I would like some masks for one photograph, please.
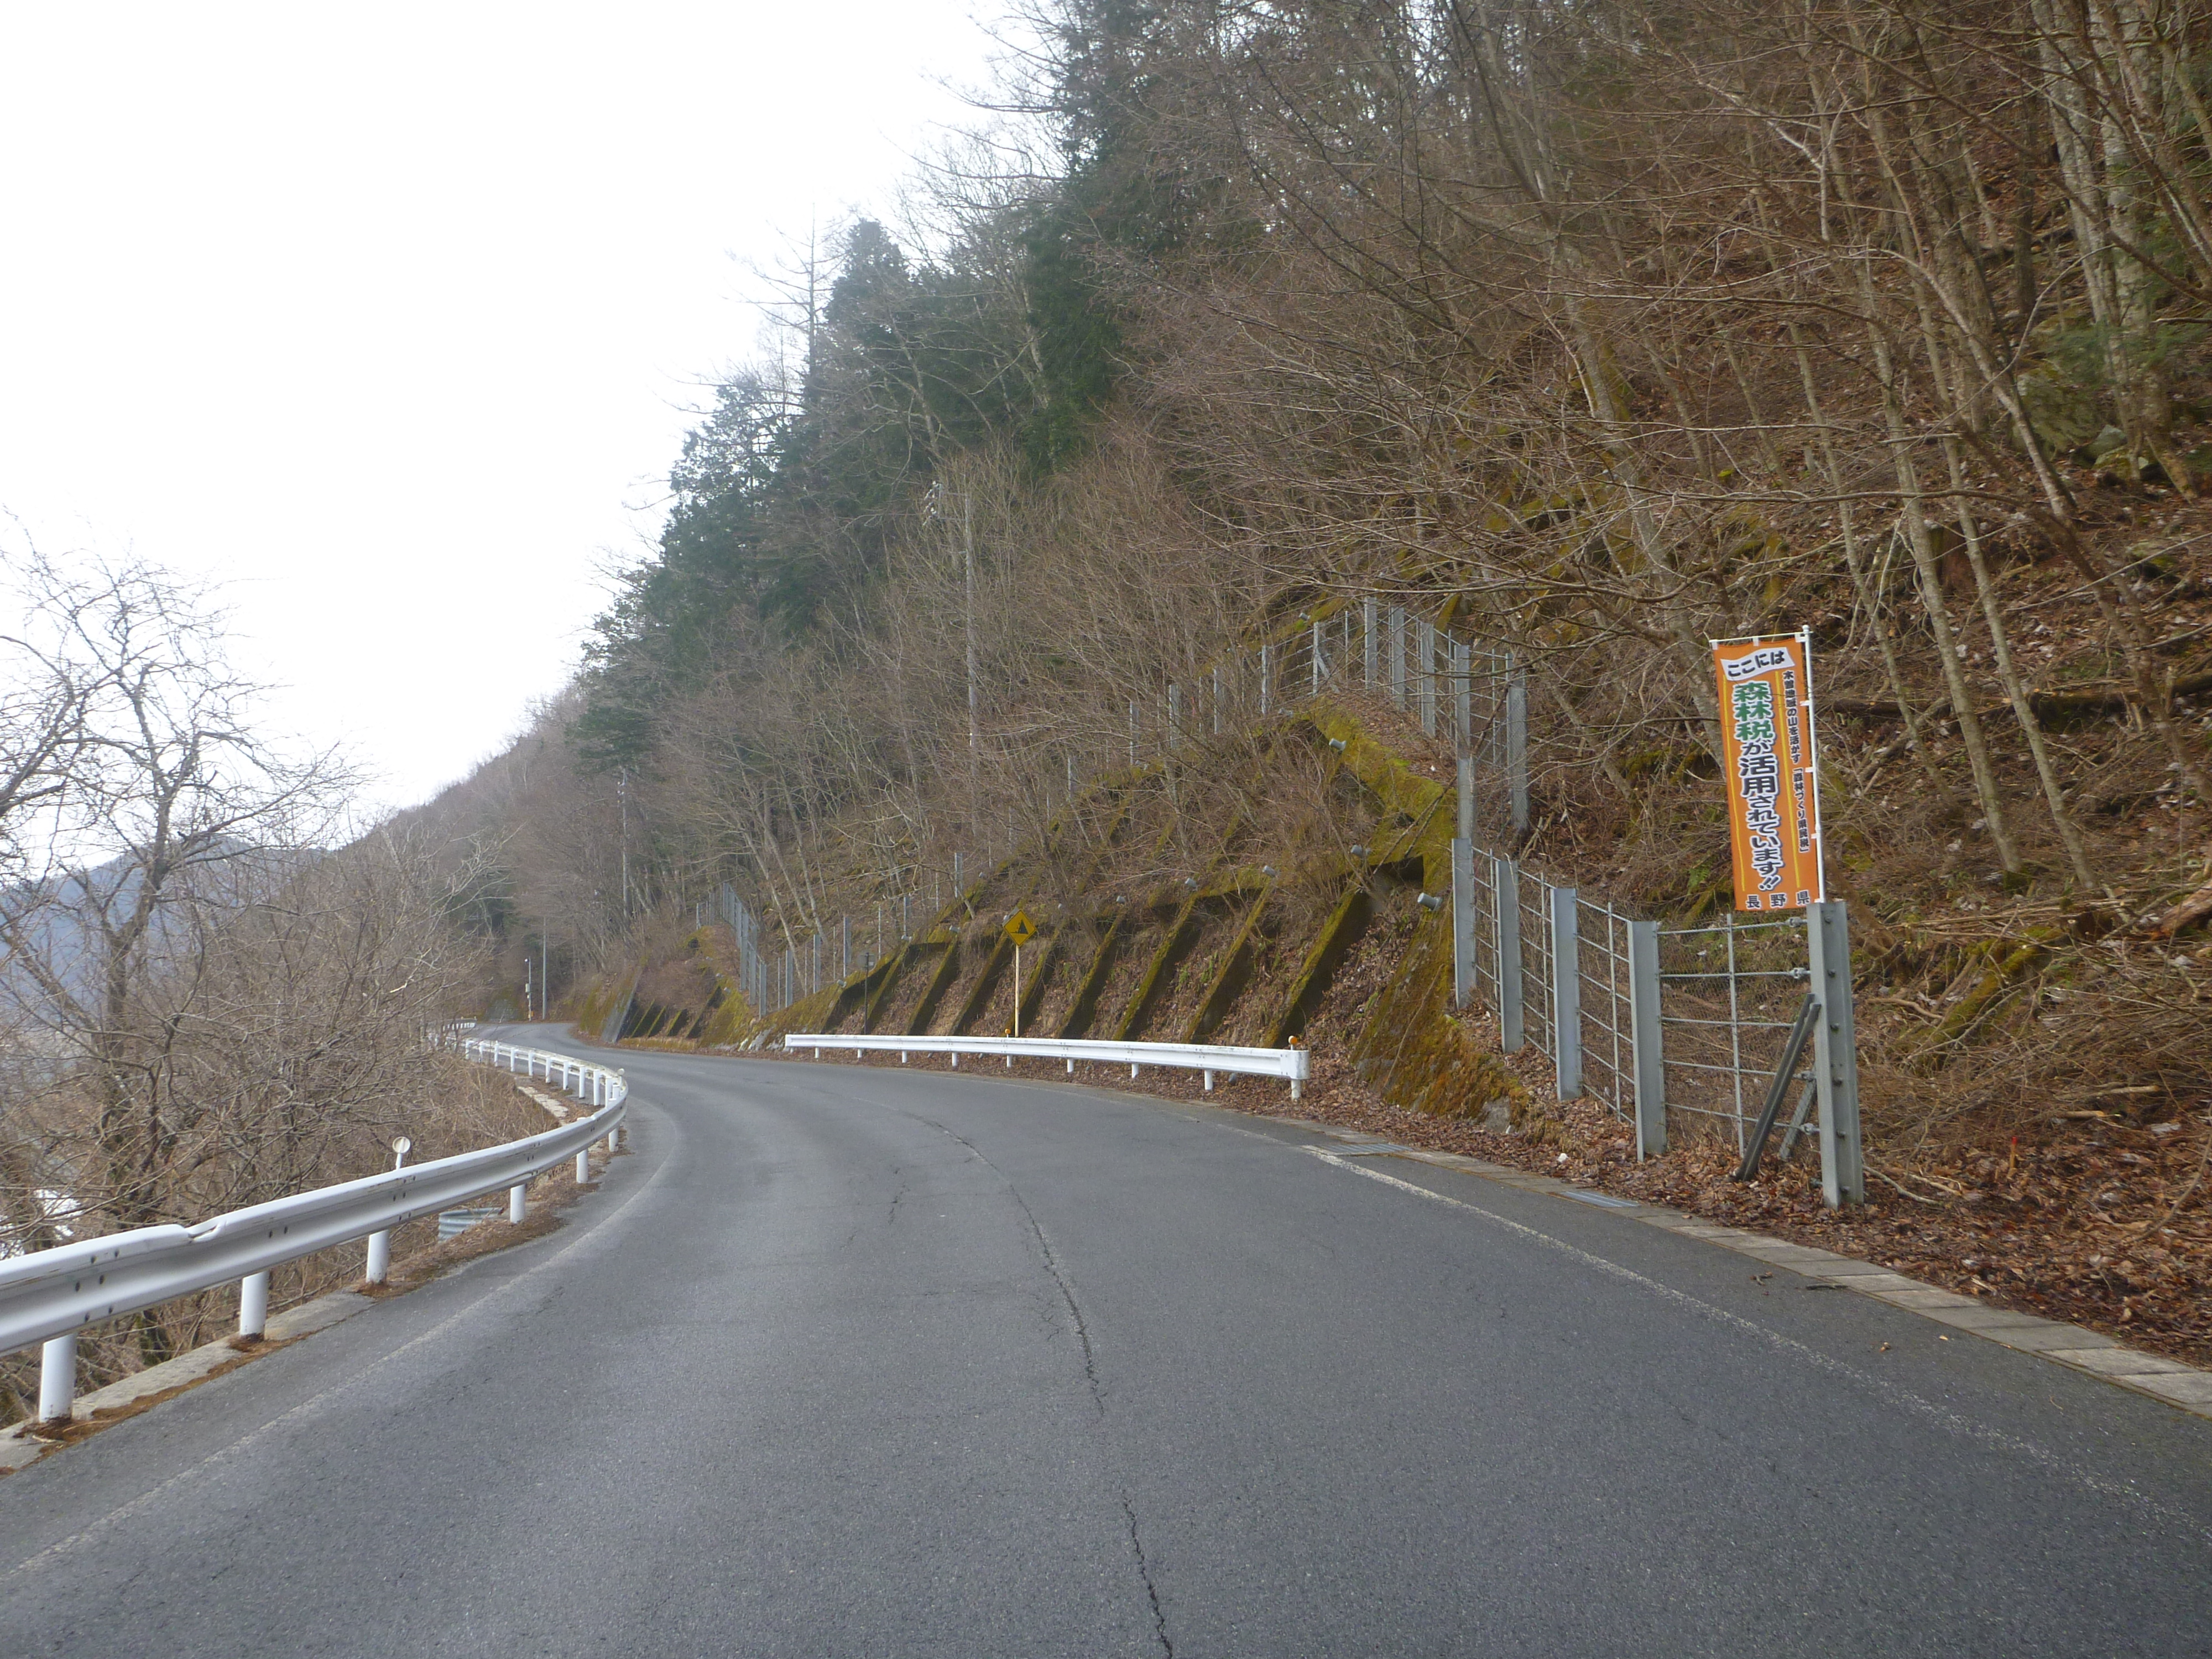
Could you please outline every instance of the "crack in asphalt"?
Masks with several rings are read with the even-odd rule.
[[[914,1118],[955,1140],[997,1176],[1027,1221],[1036,1239],[1045,1269],[1058,1290],[1079,1340],[1085,1379],[1097,1414],[1103,1419],[1106,1412],[1106,1402],[1087,1324],[1071,1285],[1058,1262],[1049,1238],[1021,1193],[1002,1170],[969,1141],[943,1124],[917,1115]]]
[[[908,1189],[908,1184],[903,1178],[902,1171],[895,1170],[894,1173],[901,1176],[891,1197],[886,1218],[886,1226],[896,1224],[899,1206]]]
[[[1146,1589],[1154,1621],[1154,1633],[1167,1659],[1173,1659],[1174,1649],[1166,1628],[1163,1609],[1139,1535],[1137,1517],[1131,1500],[1124,1494],[1121,1502],[1127,1522],[1129,1537],[1138,1571]]]

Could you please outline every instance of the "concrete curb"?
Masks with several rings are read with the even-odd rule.
[[[128,1407],[149,1398],[185,1389],[270,1348],[331,1327],[375,1304],[375,1298],[353,1291],[339,1291],[270,1316],[262,1344],[242,1348],[225,1336],[74,1399],[70,1420],[81,1422]],[[27,1420],[0,1432],[0,1472],[27,1466],[56,1447],[29,1432],[34,1425]]]
[[[2087,1328],[1989,1305],[1973,1297],[1917,1281],[1874,1263],[1728,1226],[1671,1208],[1622,1198],[1487,1160],[1410,1146],[1302,1119],[1270,1118],[1275,1122],[1326,1136],[1337,1143],[1336,1156],[1397,1158],[1450,1170],[1523,1190],[1597,1204],[1631,1220],[1735,1251],[1767,1265],[1864,1296],[1962,1332],[2119,1386],[2199,1417],[2212,1419],[2212,1371],[2134,1350]]]

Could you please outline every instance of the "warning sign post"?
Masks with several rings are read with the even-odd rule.
[[[1803,908],[1826,900],[1818,794],[1817,756],[1807,633],[1713,642],[1729,798],[1736,909],[1761,913]]]

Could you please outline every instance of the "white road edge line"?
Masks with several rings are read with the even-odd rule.
[[[2147,1510],[2212,1547],[2212,1528],[2170,1508],[2128,1484],[2114,1481],[2081,1468],[2044,1447],[1960,1415],[1887,1381],[1831,1358],[1802,1343],[1540,1231],[1486,1209],[1340,1157],[1323,1147],[1303,1146],[1297,1149],[1328,1165],[1420,1198],[1466,1212],[1717,1322],[1738,1330],[1804,1364],[1855,1383],[1893,1406],[1918,1414],[1954,1433],[1989,1448],[2025,1459],[2088,1492]]]

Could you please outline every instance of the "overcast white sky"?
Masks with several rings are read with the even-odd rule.
[[[466,772],[567,677],[605,592],[597,568],[635,557],[658,526],[662,481],[712,372],[754,353],[761,325],[745,263],[771,264],[811,221],[884,204],[936,125],[969,119],[939,80],[974,85],[992,49],[963,0],[598,6],[0,3],[0,501],[47,550],[125,554],[228,583],[242,665],[285,685],[272,710],[280,726],[313,741],[343,741],[377,775],[381,804],[406,805]]]

